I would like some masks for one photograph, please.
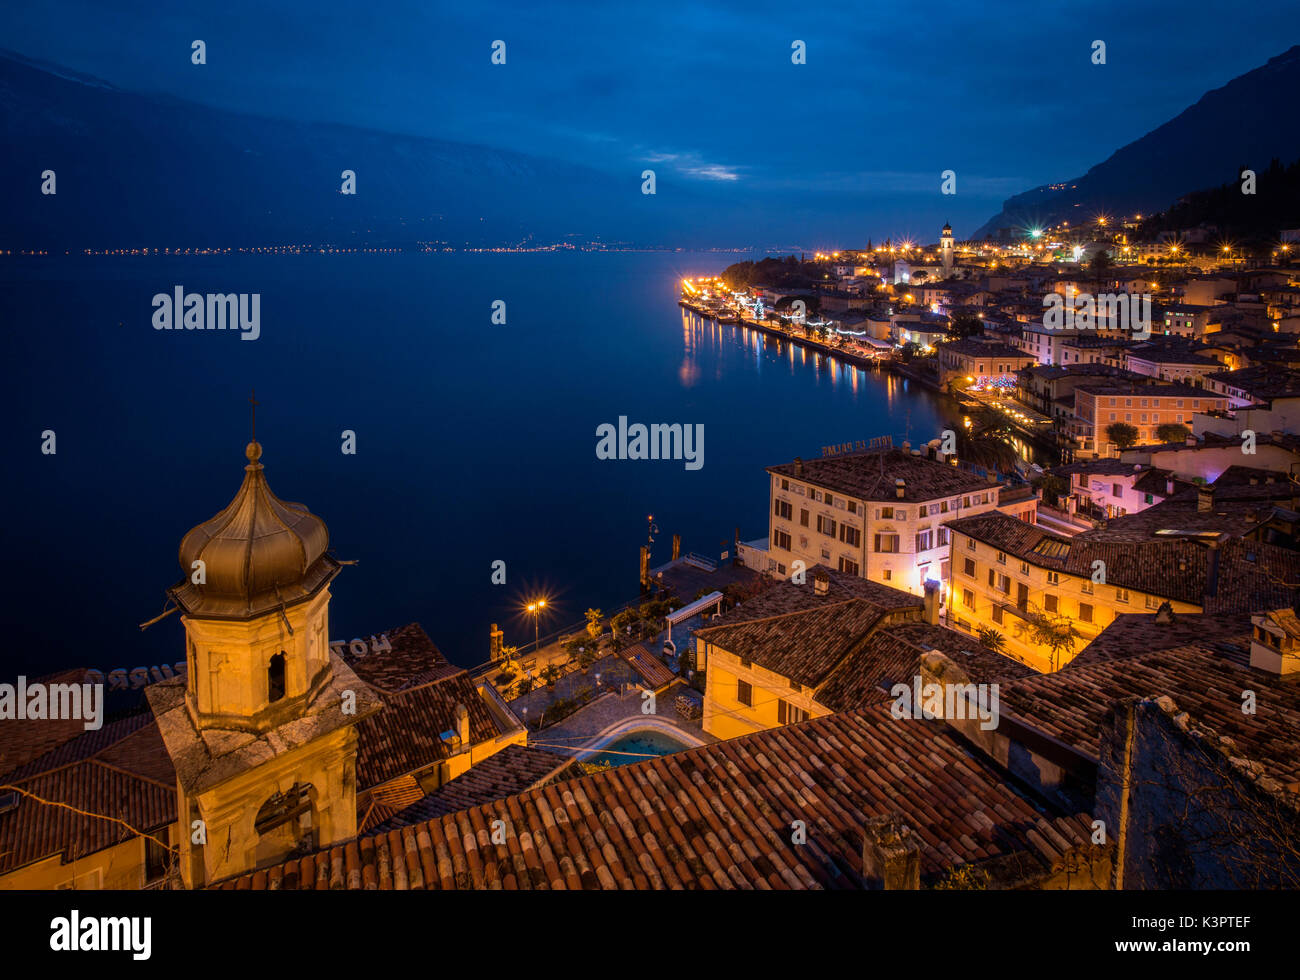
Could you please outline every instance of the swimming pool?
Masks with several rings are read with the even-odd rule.
[[[690,746],[662,732],[651,730],[637,730],[622,735],[607,745],[602,747],[602,751],[584,758],[584,762],[592,764],[618,766],[645,760],[648,756],[659,756],[683,750]]]

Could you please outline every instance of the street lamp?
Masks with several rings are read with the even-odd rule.
[[[535,626],[535,646],[534,651],[536,655],[540,648],[539,637],[539,623],[541,611],[546,607],[546,599],[540,599],[527,605],[527,611],[534,616]]]

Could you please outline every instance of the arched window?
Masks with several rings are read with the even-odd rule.
[[[283,698],[285,694],[285,669],[286,657],[282,651],[272,656],[268,670],[268,698],[271,703]]]

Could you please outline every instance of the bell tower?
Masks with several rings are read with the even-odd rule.
[[[949,224],[945,223],[941,233],[940,250],[944,279],[950,278],[952,274],[955,253],[953,232]]]
[[[328,647],[329,585],[342,567],[328,552],[328,530],[304,505],[284,502],[270,491],[261,462],[262,448],[255,440],[247,446],[244,479],[233,501],[214,517],[187,532],[178,551],[185,579],[166,591],[183,615],[187,670],[185,676],[151,686],[147,693],[178,778],[178,829],[182,876],[187,887],[199,887],[356,836],[356,722],[380,709],[378,699]]]

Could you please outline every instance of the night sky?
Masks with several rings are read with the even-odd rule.
[[[60,1],[7,6],[0,15],[0,47],[101,78],[127,90],[163,93],[228,109],[297,119],[326,120],[483,145],[580,162],[615,174],[652,167],[695,182],[745,185],[776,209],[791,208],[793,229],[838,212],[852,199],[860,214],[915,206],[920,234],[942,213],[962,233],[988,218],[1007,196],[1045,182],[1073,177],[1192,104],[1206,91],[1260,65],[1300,38],[1295,0],[1234,5],[1207,2],[999,3],[993,12],[981,4],[835,4],[658,2],[647,4],[491,3],[317,3],[287,12],[257,0],[233,0],[202,13],[170,10],[171,4]],[[958,172],[958,196],[937,201],[940,171]],[[190,42],[205,40],[209,61],[201,72],[189,64]],[[1094,67],[1088,58],[1094,38],[1108,42],[1108,64]],[[490,43],[507,42],[507,66],[490,65]],[[791,65],[791,41],[807,42],[807,65]]]

